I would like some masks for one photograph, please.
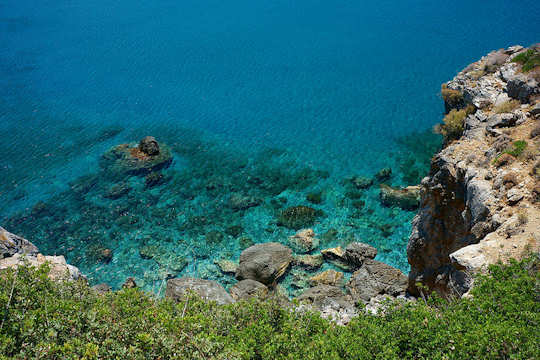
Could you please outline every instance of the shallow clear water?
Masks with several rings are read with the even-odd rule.
[[[187,274],[217,279],[228,285],[234,278],[221,274],[213,261],[222,258],[237,259],[242,248],[251,242],[283,241],[295,231],[278,224],[279,214],[289,206],[306,205],[324,212],[312,225],[325,247],[345,244],[354,239],[372,244],[379,249],[378,259],[408,271],[405,250],[413,212],[380,206],[377,183],[367,190],[356,190],[346,179],[356,175],[372,177],[380,168],[391,167],[394,175],[387,182],[393,185],[416,184],[427,172],[430,158],[441,142],[430,130],[441,118],[442,102],[438,96],[440,84],[490,50],[517,44],[529,45],[540,38],[540,6],[537,1],[394,1],[232,1],[101,1],[59,0],[53,1],[5,0],[0,2],[0,129],[4,135],[0,144],[0,224],[27,237],[47,253],[61,254],[87,274],[92,283],[106,282],[117,287],[129,276],[135,276],[140,285],[158,291],[166,276]],[[159,185],[149,188],[141,176],[112,177],[100,164],[100,157],[113,145],[137,141],[147,134],[172,147],[174,162]],[[238,210],[229,206],[232,195],[255,197],[260,205]],[[119,183],[131,190],[118,198],[106,197],[112,186]],[[321,202],[313,205],[305,197],[311,193],[321,193]],[[112,261],[103,261],[102,250],[112,249]],[[178,270],[180,258],[187,260],[187,266]]]

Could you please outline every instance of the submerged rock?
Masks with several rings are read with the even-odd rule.
[[[158,145],[157,152],[151,141],[142,146],[133,144],[122,144],[114,147],[109,150],[103,155],[100,163],[103,168],[108,170],[115,174],[122,175],[126,174],[131,175],[146,175],[154,171],[169,167],[173,160],[171,150],[164,144]]]
[[[355,188],[360,189],[366,189],[373,185],[373,180],[369,178],[362,176],[354,176],[351,180],[351,182],[354,186]]]
[[[420,186],[409,186],[405,188],[393,188],[385,184],[380,184],[380,199],[382,204],[389,207],[396,206],[401,208],[405,210],[413,210],[418,208],[420,201]]]
[[[160,151],[160,149],[159,145],[157,141],[154,137],[150,136],[147,136],[141,140],[138,147],[141,152],[149,156],[155,156],[159,155]]]
[[[363,263],[362,267],[353,274],[350,280],[347,284],[347,287],[355,301],[360,301],[368,302],[377,295],[387,294],[393,296],[404,295],[406,291],[408,283],[407,277],[399,270],[381,262],[369,259],[366,259]]]
[[[236,193],[230,196],[229,205],[232,209],[236,211],[249,209],[249,208],[258,206],[262,203],[261,199],[249,196]]]
[[[284,226],[290,229],[297,230],[311,226],[315,223],[317,217],[322,216],[322,211],[306,206],[293,206],[295,207],[290,207],[282,211],[278,219],[278,225]]]
[[[383,168],[375,174],[375,178],[379,181],[384,181],[389,180],[392,174],[392,169],[390,168]]]
[[[214,301],[221,305],[233,303],[235,300],[226,291],[222,286],[215,281],[186,277],[167,280],[165,296],[171,298],[176,301],[181,301],[192,291],[201,297],[204,301]]]
[[[246,300],[253,297],[261,298],[265,298],[269,293],[268,288],[263,284],[257,281],[250,279],[246,279],[240,281],[232,286],[229,290],[231,296],[234,300],[238,301],[242,300]]]
[[[243,251],[240,256],[240,260],[236,276],[237,280],[250,279],[255,280],[267,285],[274,284],[280,277],[284,275],[293,259],[292,256],[292,250],[278,243],[265,243],[254,245]]]
[[[315,232],[311,229],[304,229],[299,231],[293,236],[289,236],[289,243],[294,250],[301,253],[305,253],[310,252],[316,248],[317,248],[319,244],[319,240],[315,236]]]

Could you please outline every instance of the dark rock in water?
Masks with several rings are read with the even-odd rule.
[[[139,255],[144,259],[151,259],[155,257],[159,256],[160,250],[158,246],[152,245],[145,245],[139,248]]]
[[[125,183],[119,183],[121,184],[116,184],[110,187],[107,192],[104,196],[107,198],[114,200],[118,199],[128,194],[131,190],[131,188]]]
[[[401,271],[386,264],[370,259],[366,259],[363,263],[361,268],[354,273],[347,285],[349,291],[356,302],[360,301],[369,302],[370,299],[378,295],[387,295],[396,296],[405,294],[408,284],[408,279]]]
[[[274,284],[280,277],[284,275],[293,259],[292,256],[292,250],[278,243],[269,243],[257,244],[248,248],[241,253],[239,265],[236,275],[237,280],[250,279],[258,281],[266,285]]]
[[[365,201],[361,200],[357,200],[352,203],[353,207],[359,210],[363,209],[365,205]]]
[[[247,236],[243,236],[238,239],[238,240],[240,247],[240,248],[245,249],[255,244],[253,240],[249,237]]]
[[[111,287],[108,285],[104,283],[93,286],[92,285],[92,290],[93,290],[99,294],[104,294],[111,291]]]
[[[237,301],[244,300],[255,297],[260,298],[265,298],[268,294],[268,288],[263,284],[257,281],[250,279],[245,279],[233,285],[229,290],[230,294],[233,299]]]
[[[122,286],[122,288],[128,288],[126,289],[136,288],[137,286],[137,285],[134,278],[132,277],[128,277]]]
[[[154,171],[169,167],[173,160],[171,150],[164,144],[159,145],[159,153],[155,155],[151,155],[141,150],[139,146],[134,146],[134,144],[123,144],[114,147],[107,151],[102,157],[99,164],[105,169],[116,175],[146,175]],[[145,151],[153,152],[152,150],[145,147]]]
[[[345,249],[344,257],[346,261],[350,264],[355,268],[361,267],[363,263],[366,259],[374,259],[377,254],[377,249],[367,244],[362,243],[358,242],[353,242],[348,245]]]
[[[36,246],[29,241],[21,237],[11,233],[0,227],[0,259],[13,256],[18,253],[19,254],[37,255],[39,251]]]
[[[319,239],[316,238],[313,229],[304,229],[299,231],[293,236],[289,236],[289,244],[296,252],[301,253],[306,253],[310,252],[319,246]]]
[[[420,186],[409,186],[403,189],[393,188],[385,184],[380,184],[380,197],[381,203],[385,206],[391,207],[396,206],[406,210],[412,210],[417,209],[420,203]]]
[[[31,211],[31,215],[34,216],[47,216],[49,207],[46,203],[42,201],[38,201],[33,207]]]
[[[209,244],[217,244],[222,242],[224,238],[224,234],[216,230],[213,230],[206,233],[205,238],[206,243]]]
[[[312,193],[308,193],[306,196],[306,200],[314,204],[321,204],[322,202],[322,192],[316,192]]]
[[[197,294],[205,301],[214,301],[221,305],[233,303],[234,299],[226,291],[222,286],[215,281],[186,277],[181,278],[175,278],[167,281],[165,296],[171,298],[176,301],[182,301],[189,293],[191,291]]]
[[[240,194],[236,193],[231,196],[229,200],[229,205],[232,209],[236,211],[243,210],[260,205],[262,202],[262,200],[254,197],[252,196],[247,196]]]
[[[108,263],[112,260],[113,256],[113,253],[111,249],[98,245],[90,245],[86,253],[89,258],[94,259],[94,260],[99,262]]]
[[[375,174],[375,178],[379,181],[384,181],[389,180],[392,174],[392,169],[390,168],[384,168]]]
[[[70,184],[71,190],[76,193],[83,195],[87,193],[91,190],[98,184],[99,180],[99,176],[95,175],[86,175],[79,178]]]
[[[165,181],[164,175],[158,172],[151,172],[150,174],[146,175],[145,180],[145,186],[146,188],[150,188],[163,184]]]
[[[355,190],[351,191],[347,191],[345,194],[345,196],[351,199],[355,200],[359,199],[363,196],[363,192]]]
[[[314,209],[310,207],[304,206],[297,206],[293,207],[290,207],[281,212],[278,221],[278,225],[284,226],[290,229],[298,230],[304,228],[311,226],[315,223],[315,221],[318,216],[322,216],[322,211]]]
[[[160,153],[160,149],[159,145],[157,141],[154,137],[150,136],[147,136],[140,141],[139,146],[139,150],[149,156],[155,156],[159,154]]]
[[[326,243],[332,242],[337,239],[339,233],[336,229],[332,228],[328,230],[328,231],[321,235],[321,242]]]
[[[356,176],[351,179],[351,183],[358,189],[366,189],[373,185],[373,180],[369,178],[361,176]]]

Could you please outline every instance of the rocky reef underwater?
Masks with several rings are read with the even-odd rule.
[[[373,246],[378,260],[408,273],[409,268],[405,251],[410,231],[410,223],[419,204],[419,189],[415,186],[428,171],[430,158],[440,147],[440,137],[431,133],[407,135],[397,140],[403,150],[388,157],[388,167],[363,174],[337,174],[305,164],[287,150],[264,147],[256,152],[224,146],[193,131],[176,132],[173,128],[152,132],[153,137],[141,130],[127,130],[121,127],[107,127],[104,132],[102,151],[85,164],[84,175],[70,179],[64,190],[38,201],[25,193],[23,187],[5,194],[14,203],[26,201],[30,205],[16,211],[3,211],[2,226],[11,232],[26,237],[46,255],[63,255],[69,264],[77,266],[93,285],[103,283],[117,290],[130,276],[143,290],[164,294],[167,279],[189,277],[215,280],[227,288],[236,283],[235,274],[242,251],[256,244],[273,242],[285,245],[294,251],[295,266],[283,273],[281,288],[286,296],[296,296],[315,283],[330,283],[344,287],[355,269],[331,255],[323,255],[327,248],[342,254],[349,243],[360,242]],[[87,141],[81,141],[81,147],[88,146]]]

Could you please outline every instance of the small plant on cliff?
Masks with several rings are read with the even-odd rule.
[[[458,90],[448,88],[446,84],[443,84],[441,88],[441,95],[445,103],[448,112],[451,109],[457,109],[463,106],[464,100],[463,94]]]
[[[508,149],[503,152],[511,155],[517,158],[518,157],[523,153],[527,146],[527,142],[523,140],[520,140],[513,142],[512,147]]]
[[[493,108],[493,112],[498,114],[503,113],[509,113],[513,111],[515,109],[520,106],[520,102],[516,100],[509,100]]]
[[[522,64],[522,71],[527,72],[531,70],[540,65],[540,53],[534,49],[529,49],[516,56],[512,60],[512,62],[516,62]]]
[[[453,140],[459,139],[463,133],[464,127],[464,120],[467,115],[465,110],[460,110],[452,109],[444,118],[442,124],[435,128],[435,131],[443,135],[444,139],[444,143],[448,143]]]

